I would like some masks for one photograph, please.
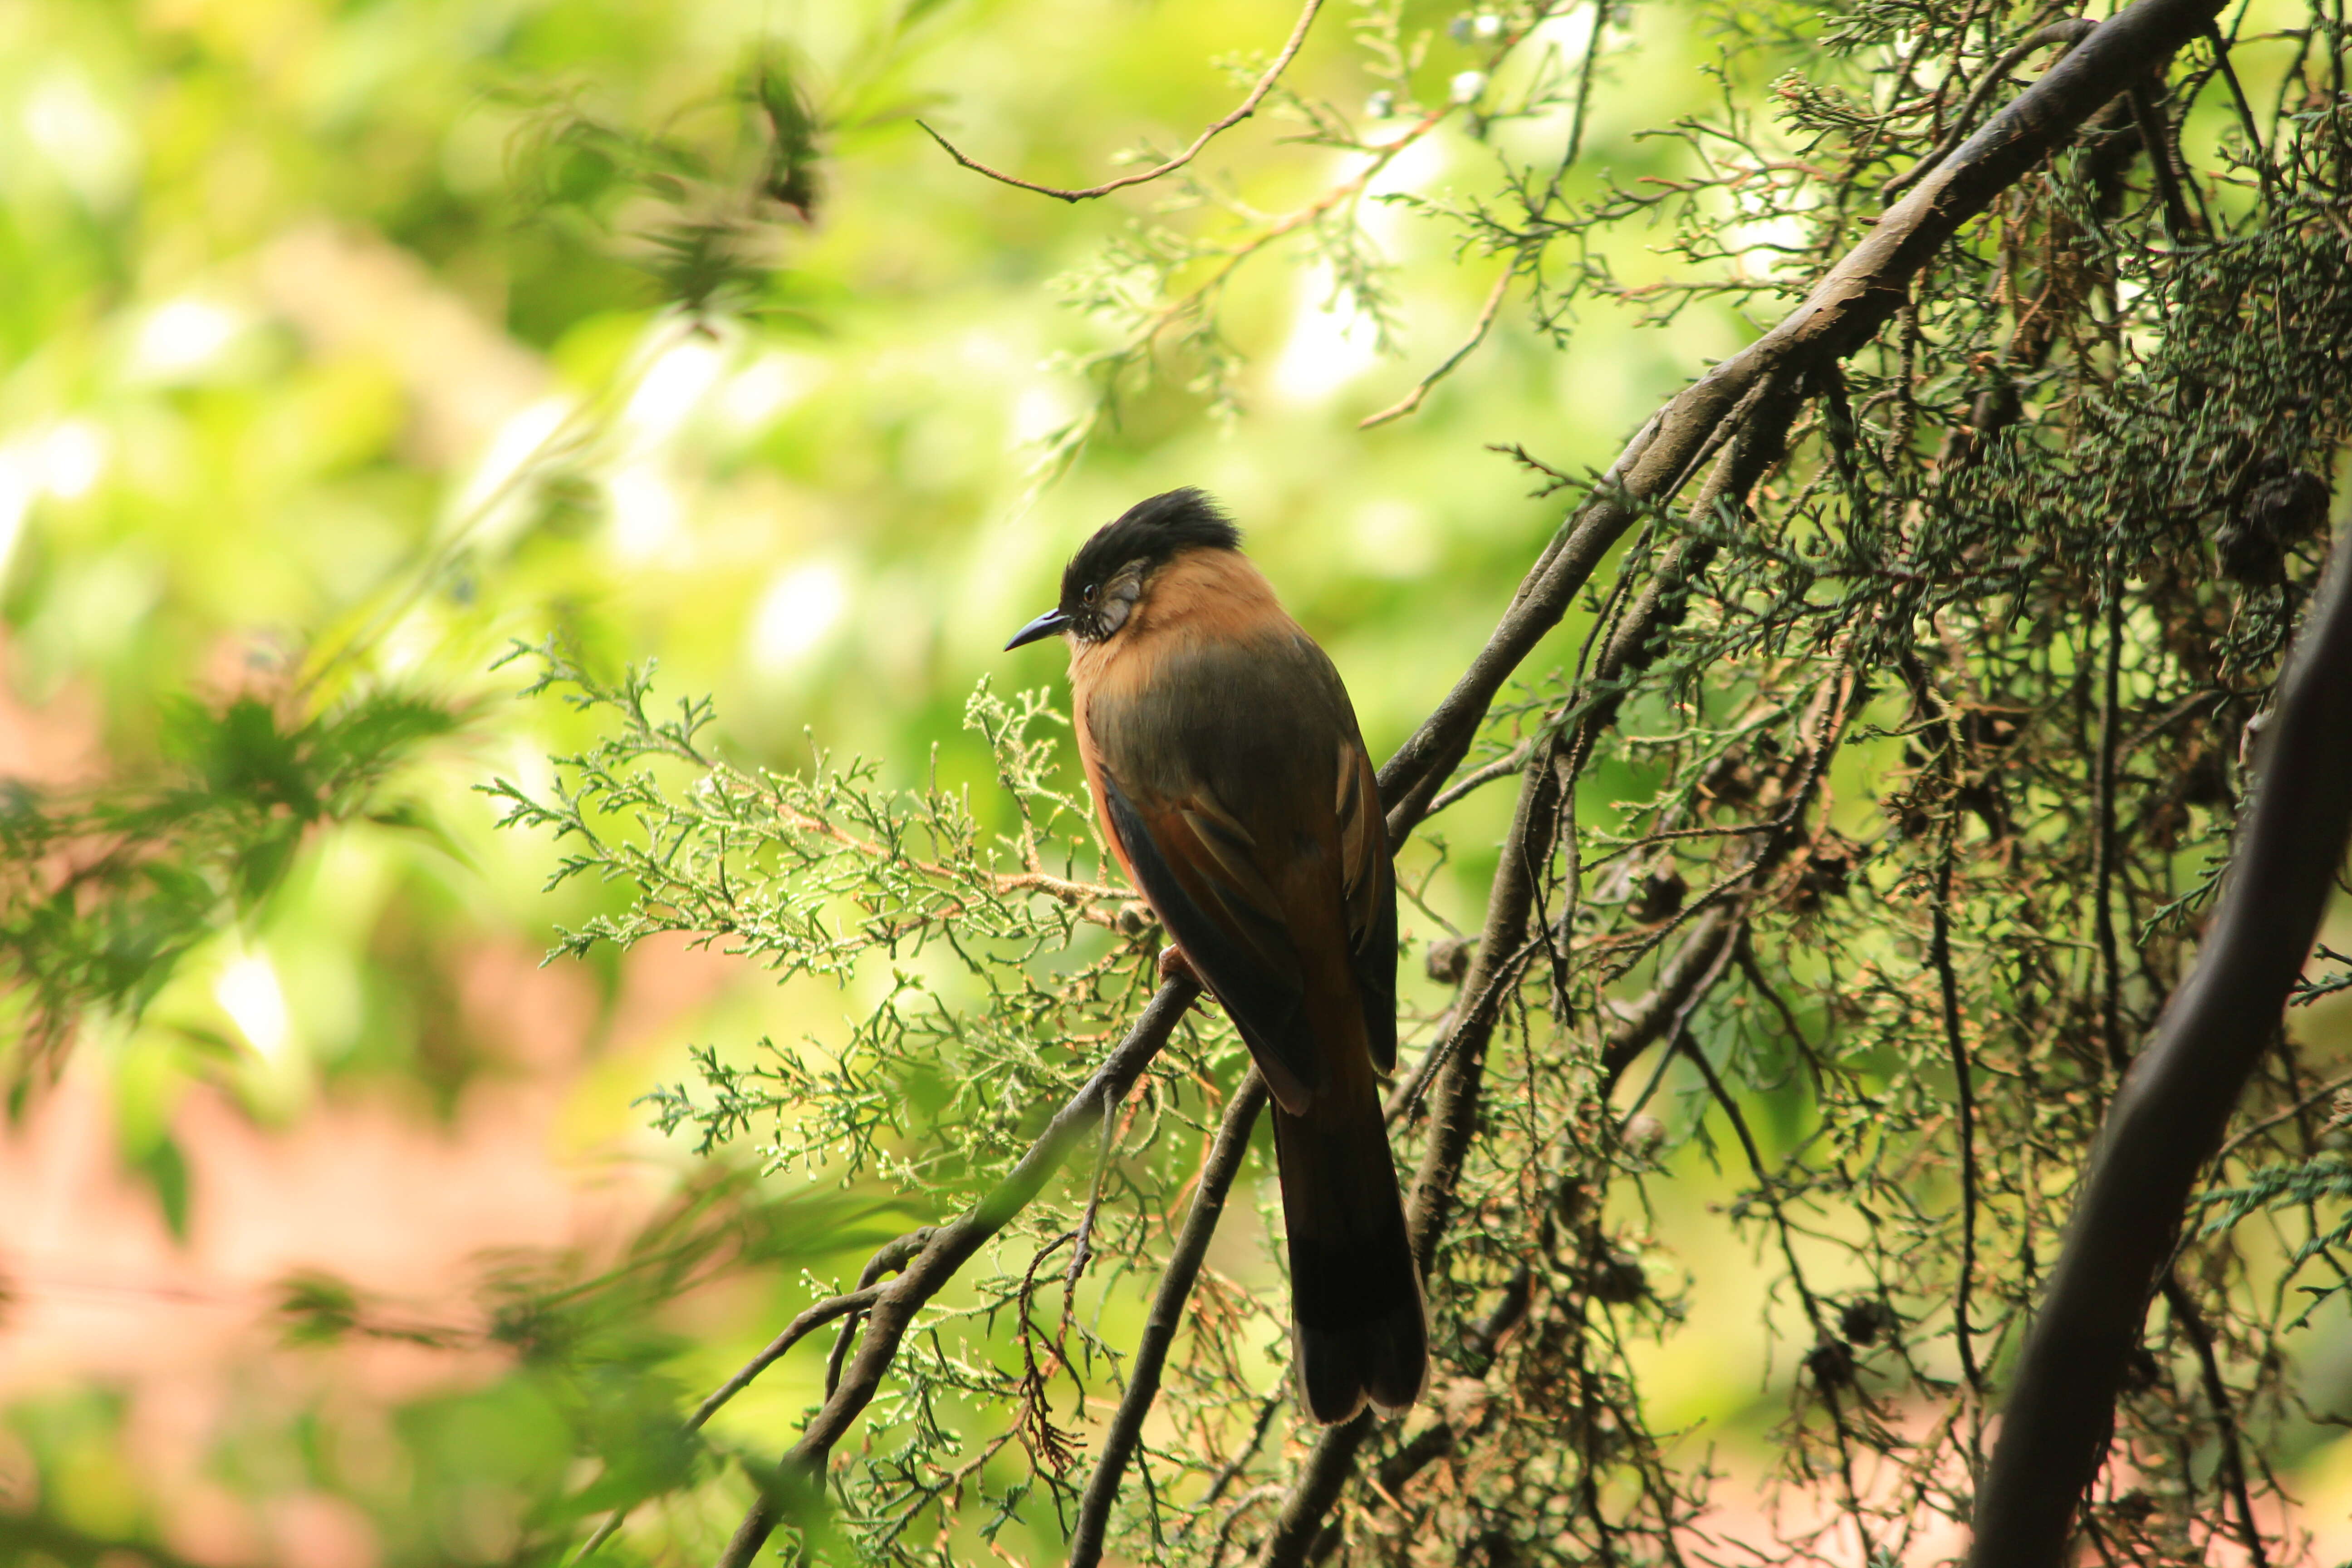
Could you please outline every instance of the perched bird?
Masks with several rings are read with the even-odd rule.
[[[1271,1089],[1293,1293],[1296,1359],[1306,1406],[1319,1422],[1341,1422],[1370,1403],[1389,1413],[1411,1406],[1424,1387],[1428,1367],[1426,1315],[1384,1127],[1377,1074],[1394,1068],[1396,920],[1393,876],[1376,777],[1343,683],[1328,657],[1284,611],[1265,579],[1239,551],[1239,531],[1202,491],[1186,488],[1148,499],[1095,533],[1066,567],[1057,606],[1020,629],[1007,649],[1058,633],[1068,642],[1076,744],[1111,847],[1191,965],[1228,1012]]]

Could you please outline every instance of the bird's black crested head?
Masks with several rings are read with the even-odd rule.
[[[1117,631],[1133,605],[1141,583],[1156,567],[1187,551],[1199,548],[1237,549],[1241,540],[1240,531],[1208,495],[1190,486],[1149,498],[1097,531],[1074,555],[1064,573],[1059,606],[1073,631],[1084,640],[1099,640]]]
[[[1197,489],[1187,487],[1158,495],[1136,504],[1120,517],[1098,530],[1075,554],[1063,574],[1062,602],[1065,609],[1076,609],[1076,596],[1090,584],[1099,586],[1129,566],[1140,564],[1145,571],[1194,547],[1237,549],[1242,539],[1238,529],[1208,495]]]
[[[1052,635],[1066,634],[1087,643],[1101,642],[1119,631],[1140,596],[1145,582],[1158,566],[1193,549],[1237,550],[1241,536],[1236,527],[1204,492],[1190,487],[1150,497],[1097,531],[1076,553],[1065,570],[1057,606],[1023,627],[1007,646],[1008,650]]]

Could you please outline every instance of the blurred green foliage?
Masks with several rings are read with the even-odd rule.
[[[1377,742],[1396,738],[1476,639],[1549,515],[1483,438],[1533,440],[1565,465],[1600,460],[1632,409],[1735,336],[1723,321],[1649,342],[1601,322],[1590,368],[1570,378],[1510,321],[1493,334],[1489,379],[1444,389],[1416,420],[1368,440],[1351,427],[1442,357],[1489,281],[1457,271],[1444,239],[1365,211],[1395,272],[1401,362],[1374,355],[1328,273],[1274,265],[1236,273],[1223,299],[1230,418],[1164,380],[1133,385],[1058,487],[1038,489],[1051,441],[1096,406],[1083,364],[1120,342],[1057,291],[1152,205],[1046,204],[960,172],[911,123],[918,112],[991,161],[1083,182],[1132,141],[1175,145],[1232,104],[1231,50],[1271,50],[1289,20],[1236,3],[1146,11],[1086,5],[37,3],[0,18],[0,659],[30,752],[8,757],[7,1016],[24,1115],[71,1041],[110,1076],[121,1156],[183,1234],[204,1203],[205,1157],[175,1131],[191,1086],[210,1085],[262,1124],[294,1128],[338,1096],[391,1094],[440,1118],[523,1065],[468,1015],[458,977],[474,952],[617,913],[614,890],[576,883],[542,900],[540,847],[496,837],[473,785],[497,772],[536,785],[542,755],[591,742],[587,721],[513,698],[499,651],[552,634],[604,668],[658,653],[674,689],[718,696],[726,753],[748,767],[797,764],[807,746],[876,758],[885,784],[965,790],[990,832],[1006,824],[990,746],[961,721],[977,672],[1039,679],[996,653],[1082,531],[1145,490],[1202,481],[1234,505],[1297,611],[1339,654]],[[233,1399],[212,1468],[258,1511],[294,1492],[350,1500],[390,1561],[482,1561],[520,1552],[516,1507],[581,1451],[623,1457],[556,1385],[519,1363],[509,1379],[421,1404],[384,1433],[335,1400]],[[15,1548],[87,1562],[127,1542],[159,1558],[184,1524],[127,1460],[129,1384],[116,1402],[41,1394],[10,1417]],[[483,1322],[445,1323],[298,1277],[280,1303],[315,1335],[480,1344]],[[1273,207],[1320,175],[1265,119],[1222,141],[1196,171],[1223,194]],[[646,1376],[707,1385],[772,1329],[764,1291],[696,1341],[633,1351]],[[1292,80],[1353,102],[1397,82],[1367,76],[1338,16],[1311,39]],[[1450,125],[1376,191],[1433,188],[1486,154]],[[842,1004],[801,990],[747,1005],[777,1038],[825,1027]],[[787,1261],[740,1265],[794,1301],[799,1264],[828,1272],[849,1244],[830,1233]],[[1432,102],[1474,58],[1440,29],[1411,79]],[[643,1136],[623,1091],[582,1112],[594,1140]],[[1472,908],[1486,831],[1465,825],[1466,878],[1429,896]],[[472,1474],[475,1416],[508,1431],[514,1458]],[[1622,167],[1650,167],[1629,113],[1601,132]],[[25,1300],[54,1297],[50,1261],[0,1264]],[[625,977],[609,952],[590,959],[609,1018]],[[675,1074],[648,1060],[619,1074],[631,1093]],[[685,1538],[728,1522],[681,1510]]]

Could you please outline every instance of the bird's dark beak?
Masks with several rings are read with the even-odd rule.
[[[1035,618],[1020,629],[1005,646],[1007,651],[1066,630],[1069,623],[1069,616],[1057,607]]]

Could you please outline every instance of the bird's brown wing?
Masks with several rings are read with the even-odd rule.
[[[1175,940],[1229,1012],[1284,1107],[1300,1113],[1354,1050],[1382,1065],[1393,1061],[1394,898],[1376,787],[1344,689],[1327,657],[1286,618],[1231,634],[1142,644],[1105,661],[1083,704],[1079,737],[1118,854]]]
[[[1336,816],[1339,824],[1342,890],[1351,967],[1365,1016],[1367,1042],[1375,1063],[1382,1073],[1393,1070],[1396,1059],[1395,994],[1397,922],[1393,873],[1376,774],[1349,711],[1349,735],[1340,747]]]
[[[1106,764],[1097,773],[1105,811],[1120,858],[1189,960],[1234,1018],[1279,1102],[1298,1109],[1307,1104],[1321,1076],[1306,1013],[1306,988],[1278,892],[1257,866],[1255,839],[1222,805],[1199,788],[1173,798],[1127,784]]]

